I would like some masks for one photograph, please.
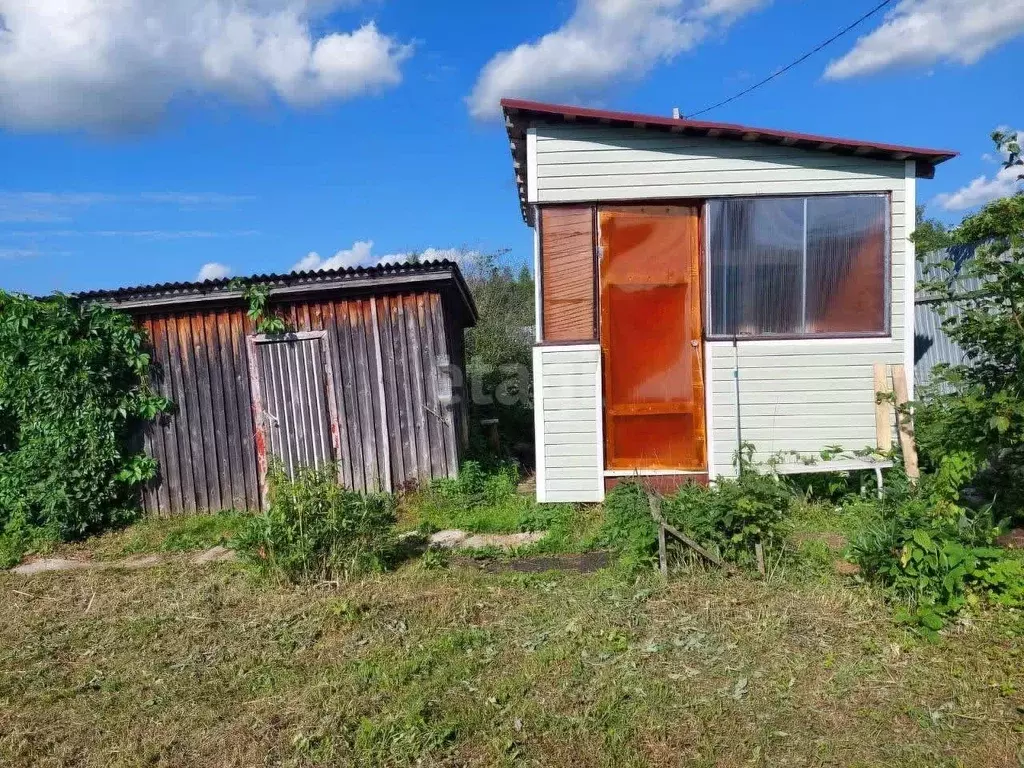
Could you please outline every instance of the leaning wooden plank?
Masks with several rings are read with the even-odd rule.
[[[381,363],[384,374],[384,397],[388,428],[388,447],[390,458],[390,467],[395,489],[400,489],[406,478],[403,450],[403,437],[400,424],[398,392],[392,325],[391,303],[388,295],[377,298],[378,310],[377,324],[381,347]]]
[[[242,311],[232,309],[230,313],[231,351],[235,379],[238,395],[236,404],[238,412],[245,490],[246,510],[255,512],[262,508],[261,479],[257,461],[256,430],[250,379],[249,357],[246,344],[247,322],[251,322]]]
[[[161,414],[153,425],[160,431],[159,442],[163,456],[159,471],[158,497],[162,516],[168,516],[180,510],[180,484],[176,441],[173,441],[174,428],[171,414]],[[168,363],[165,318],[153,317],[151,342],[153,355],[153,381],[157,392],[168,399],[172,398],[169,367]],[[175,489],[177,489],[177,502],[175,506]]]
[[[448,475],[454,477],[458,472],[458,438],[455,411],[453,407],[454,395],[452,377],[450,346],[446,331],[444,307],[439,294],[433,292],[430,296],[430,312],[433,323],[435,352],[439,387],[440,412],[443,416],[442,428],[447,464]]]
[[[434,352],[432,323],[429,312],[429,294],[418,294],[417,299],[417,307],[421,346],[422,368],[427,429],[430,449],[431,478],[446,477],[446,463],[442,432],[443,428],[441,408],[438,397],[437,362]]]
[[[383,471],[384,489],[389,492],[393,491],[397,485],[394,478],[392,468],[392,446],[398,441],[398,436],[392,434],[389,421],[389,414],[383,346],[378,309],[378,298],[372,296],[368,301],[370,308],[370,314],[374,351],[374,360],[376,371],[376,392],[379,403],[378,415],[380,422],[380,431],[382,444],[381,457],[383,461]]]
[[[246,510],[246,505],[245,480],[241,449],[241,434],[238,416],[238,400],[239,394],[235,377],[229,312],[221,310],[217,313],[215,320],[219,352],[219,367],[224,398],[228,467],[232,506],[236,510]]]
[[[371,374],[366,339],[366,332],[363,321],[363,301],[355,300],[349,303],[349,317],[351,338],[355,362],[355,378],[362,445],[363,466],[367,492],[376,491],[380,489],[376,445],[378,425],[374,420],[371,387]]]
[[[373,425],[375,456],[377,469],[378,489],[387,490],[390,485],[390,458],[387,452],[386,414],[383,409],[382,371],[378,364],[379,358],[377,351],[379,346],[375,326],[375,301],[372,296],[362,302],[361,314],[367,354],[368,389],[371,408],[370,412]]]
[[[342,364],[342,368],[338,373],[343,389],[338,396],[344,396],[346,417],[341,426],[347,431],[350,450],[353,482],[352,489],[359,491],[368,491],[369,484],[365,472],[365,463],[363,455],[362,427],[359,415],[359,405],[356,384],[356,358],[354,348],[354,336],[352,326],[350,300],[336,304],[336,313]]]
[[[666,538],[666,531],[664,522],[658,522],[659,565],[660,573],[663,578],[668,579],[667,545]]]
[[[410,385],[413,397],[413,406],[419,479],[423,482],[428,482],[431,478],[430,445],[428,433],[424,381],[421,353],[420,327],[417,320],[418,315],[416,295],[408,295],[404,297],[404,305],[407,347],[407,354]]]
[[[908,406],[909,401],[908,392],[907,374],[903,365],[893,365],[892,371],[895,394],[900,443],[903,454],[906,473],[911,482],[915,483],[919,477],[919,470],[918,459],[915,441],[913,418]]]
[[[203,317],[206,342],[207,361],[209,374],[214,432],[220,491],[221,509],[235,509],[231,484],[231,469],[225,398],[221,360],[221,343],[217,327],[217,317],[215,312],[207,312]]]
[[[665,531],[716,565],[731,573],[736,573],[736,568],[730,564],[724,561],[706,549],[701,546],[695,541],[682,533],[669,524],[665,523]]]
[[[891,402],[891,393],[885,363],[875,362],[874,367],[875,423],[876,427],[876,444],[879,451],[887,454],[892,449],[892,427],[890,422]]]
[[[176,364],[178,377],[175,383],[178,393],[176,399],[183,431],[179,435],[179,447],[183,444],[185,448],[183,460],[188,465],[188,479],[183,484],[184,507],[189,513],[206,509],[205,477],[194,370],[190,322],[187,317],[169,320],[174,326],[176,342],[172,349],[172,364]]]
[[[409,360],[406,339],[405,310],[402,296],[396,296],[391,301],[391,320],[394,349],[395,371],[399,401],[398,411],[404,471],[402,483],[416,483],[419,475],[416,437],[415,416],[409,368]]]
[[[191,319],[196,382],[197,388],[205,470],[206,474],[206,489],[209,511],[218,511],[222,509],[219,474],[217,459],[215,429],[213,413],[212,391],[203,316],[193,315]]]
[[[323,322],[328,334],[326,339],[330,368],[331,387],[328,391],[331,399],[332,439],[336,449],[335,460],[339,462],[339,474],[343,485],[349,488],[354,488],[352,469],[352,459],[349,446],[349,434],[346,424],[348,419],[343,384],[340,378],[344,369],[342,362],[342,346],[334,303],[330,302],[323,305]]]

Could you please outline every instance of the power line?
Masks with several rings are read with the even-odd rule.
[[[892,3],[894,0],[885,0],[864,15],[827,40],[778,71],[740,92],[720,102],[704,108],[686,117],[693,118],[732,102],[757,89],[792,69],[837,40]]]

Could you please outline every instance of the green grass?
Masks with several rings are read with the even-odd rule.
[[[980,613],[933,645],[892,624],[890,610],[872,591],[838,580],[825,584],[776,576],[764,582],[695,568],[664,585],[652,574],[627,578],[614,569],[596,574],[487,575],[472,568],[425,570],[412,562],[395,573],[342,584],[335,588],[282,588],[254,580],[237,564],[190,568],[177,563],[150,570],[47,574],[28,579],[0,573],[7,604],[0,628],[0,764],[49,766],[456,765],[489,766],[776,766],[1019,766],[1024,735],[1024,618],[1011,611]]]
[[[53,545],[48,554],[73,557],[84,555],[101,560],[119,559],[136,555],[204,550],[217,545],[226,545],[243,524],[247,516],[243,513],[227,511],[215,514],[205,514],[167,518],[149,518],[120,530],[110,532],[78,542],[61,545]]]

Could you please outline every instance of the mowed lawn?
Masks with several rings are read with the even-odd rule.
[[[1007,611],[977,617],[932,645],[892,625],[891,611],[868,591],[829,580],[755,580],[703,572],[676,574],[666,587],[653,576],[631,577],[612,571],[589,574],[485,574],[470,566],[431,571],[411,562],[397,572],[339,586],[291,588],[256,582],[239,565],[166,565],[150,570],[81,571],[25,577],[0,573],[4,608],[0,622],[0,764],[13,766],[516,765],[581,766],[1015,766],[1024,765],[1024,662],[1020,614]]]

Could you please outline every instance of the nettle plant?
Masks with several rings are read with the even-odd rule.
[[[59,294],[42,300],[0,291],[0,531],[6,538],[72,538],[130,519],[136,512],[139,487],[156,475],[157,465],[140,450],[142,425],[169,409],[170,403],[149,387],[150,357],[146,350],[147,339],[127,315],[96,304],[85,304]]]
[[[890,492],[879,506],[875,518],[850,545],[850,557],[868,577],[883,586],[891,596],[907,605],[898,614],[898,620],[918,627],[927,635],[933,637],[949,618],[983,600],[1015,606],[1024,603],[1024,563],[993,544],[998,529],[989,506],[978,511],[964,506],[960,500],[961,487],[975,474],[977,462],[969,452],[957,452],[944,457],[935,472],[922,476],[919,487],[906,486],[903,494]]]

